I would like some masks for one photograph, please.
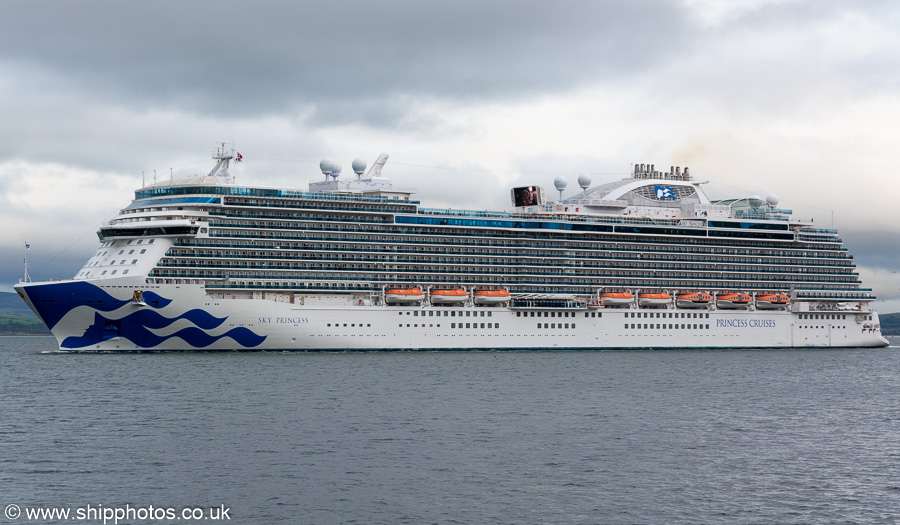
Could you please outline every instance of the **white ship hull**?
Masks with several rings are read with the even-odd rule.
[[[279,351],[511,349],[613,349],[835,347],[877,347],[889,344],[879,333],[877,312],[848,311],[823,313],[819,319],[805,319],[792,310],[749,311],[680,309],[513,309],[505,307],[402,305],[372,306],[351,296],[332,296],[333,306],[255,298],[209,297],[201,286],[163,285],[143,288],[144,305],[132,304],[134,287],[118,281],[101,287],[94,283],[64,281],[16,285],[16,289],[49,326],[63,351],[101,351],[268,350]]]

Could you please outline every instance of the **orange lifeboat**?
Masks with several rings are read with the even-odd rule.
[[[509,302],[511,298],[510,293],[506,290],[481,290],[474,292],[474,302],[478,305],[490,305],[503,304]]]
[[[710,294],[702,292],[686,292],[688,293],[679,294],[676,298],[676,306],[680,308],[706,308],[712,303],[713,298]]]
[[[750,295],[745,293],[726,293],[717,297],[717,307],[724,309],[743,309],[748,307],[752,303],[752,299]]]
[[[652,307],[665,306],[671,303],[672,298],[667,292],[658,292],[654,293],[638,293],[638,304],[642,307]]]
[[[430,299],[432,304],[456,304],[465,303],[468,299],[468,293],[463,289],[439,289],[430,291]]]
[[[764,294],[756,298],[756,306],[760,309],[778,309],[787,306],[790,302],[790,298],[784,294]]]
[[[391,289],[385,290],[384,295],[385,302],[388,304],[406,304],[418,302],[425,298],[425,294],[421,289],[415,288],[409,288],[405,289]]]
[[[599,294],[603,304],[608,307],[625,306],[632,304],[634,300],[634,296],[629,292],[626,291],[622,292],[606,292]]]

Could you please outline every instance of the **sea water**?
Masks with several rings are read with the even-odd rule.
[[[53,523],[52,519],[26,521],[26,510],[63,507],[88,518],[83,523],[102,523],[103,509],[144,509],[119,523],[184,523],[181,512],[238,523],[497,523],[897,523],[900,510],[900,348],[819,350],[481,352],[57,354],[53,338],[1,337],[0,342],[0,507],[21,511],[18,522]],[[149,507],[180,513],[177,519],[149,520]]]

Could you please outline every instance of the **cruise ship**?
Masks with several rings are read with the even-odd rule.
[[[388,157],[383,154],[368,168],[362,159],[352,161],[353,175],[341,178],[341,164],[325,159],[320,164],[324,177],[309,183],[308,191],[237,184],[229,169],[236,156],[232,147],[219,143],[212,157],[216,164],[208,175],[152,183],[135,191],[134,200],[98,229],[99,247],[71,280],[18,283],[14,289],[51,330],[62,351],[251,351],[613,349],[874,347],[888,345],[881,333],[872,290],[863,287],[853,261],[836,230],[819,228],[779,207],[775,196],[712,201],[687,167],[658,171],[653,164],[635,164],[625,179],[593,186],[586,174],[577,178],[581,192],[563,199],[566,181],[557,176],[558,201],[537,185],[511,189],[508,212],[423,207],[411,189],[396,187],[382,172]]]

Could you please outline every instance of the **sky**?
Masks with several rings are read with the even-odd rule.
[[[424,206],[509,210],[509,188],[522,183],[543,185],[552,196],[555,176],[569,180],[564,197],[578,192],[577,176],[587,173],[595,185],[626,177],[633,163],[654,163],[657,167],[688,166],[712,198],[778,195],[781,207],[841,232],[865,284],[877,293],[879,312],[900,312],[900,222],[895,201],[900,189],[896,164],[900,122],[900,4],[894,0],[719,0],[453,1],[158,1],[152,2],[3,0],[0,31],[0,291],[8,291],[22,277],[25,242],[32,279],[71,278],[96,249],[98,227],[131,201],[135,189],[152,180],[206,173],[215,165],[210,158],[215,142],[231,140],[245,161],[231,170],[241,184],[301,188],[321,177],[317,163],[326,156],[342,163],[347,177],[354,157],[373,162],[382,151],[391,154],[383,173],[401,187],[415,188]]]

